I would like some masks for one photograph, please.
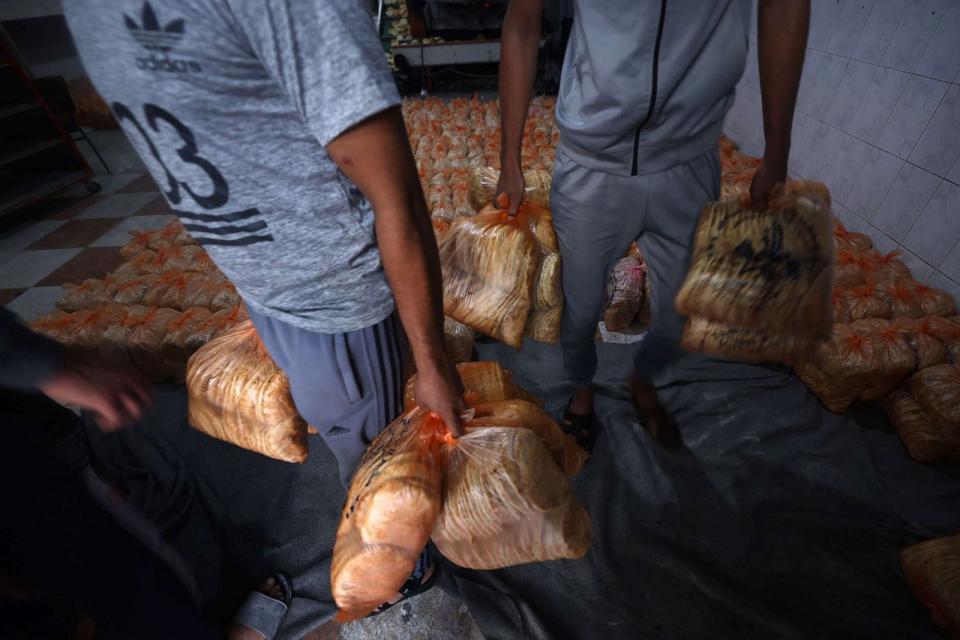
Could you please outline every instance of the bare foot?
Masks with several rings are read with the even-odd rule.
[[[263,640],[264,636],[259,632],[249,627],[232,621],[228,627],[227,632],[227,638],[230,640]],[[273,577],[269,577],[259,586],[257,590],[267,596],[281,602],[285,601],[285,594],[283,588],[277,583]]]
[[[655,387],[645,378],[640,377],[635,373],[631,373],[628,382],[635,405],[642,415],[644,427],[653,439],[660,444],[673,448],[682,444],[677,423],[669,414],[659,400],[657,396]]]
[[[593,414],[593,406],[594,390],[592,385],[585,387],[575,387],[569,406],[568,410],[575,415],[582,416],[588,416]]]

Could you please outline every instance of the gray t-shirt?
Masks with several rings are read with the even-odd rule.
[[[393,312],[393,300],[384,275],[375,239],[372,208],[356,187],[329,158],[324,146],[351,126],[400,102],[365,0],[72,0],[64,3],[67,21],[86,69],[182,222],[234,283],[247,303],[259,312],[306,329],[327,333],[348,332],[375,324]]]

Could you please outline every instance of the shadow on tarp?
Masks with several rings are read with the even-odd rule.
[[[480,573],[446,566],[444,587],[461,594],[487,638],[684,638],[937,637],[926,614],[905,585],[896,559],[900,547],[921,538],[960,530],[960,486],[955,465],[925,466],[911,462],[882,416],[868,411],[856,421],[827,412],[787,370],[730,363],[701,364],[675,373],[674,382],[663,387],[661,395],[680,422],[686,447],[680,452],[664,451],[651,442],[635,417],[624,384],[631,347],[601,344],[598,414],[605,428],[593,457],[575,481],[575,491],[593,516],[594,544],[585,558]],[[330,556],[343,493],[332,456],[318,439],[311,439],[311,453],[304,466],[277,462],[204,436],[187,426],[184,388],[171,386],[157,388],[157,406],[136,429],[107,437],[93,433],[93,457],[100,471],[147,513],[193,569],[203,601],[217,616],[228,617],[248,590],[277,568],[293,575],[296,594],[282,637],[298,638],[334,613],[329,587]],[[557,415],[570,393],[562,378],[559,348],[527,342],[521,355],[501,345],[480,345],[481,357],[499,359]]]

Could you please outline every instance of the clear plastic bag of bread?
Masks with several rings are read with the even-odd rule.
[[[945,362],[947,358],[946,346],[939,340],[930,329],[928,323],[921,319],[907,318],[895,318],[890,321],[890,328],[899,332],[917,355],[917,368],[922,369]]]
[[[112,300],[107,282],[100,279],[89,278],[78,284],[65,283],[63,286],[64,294],[56,303],[56,307],[62,311],[71,312],[94,307]]]
[[[910,284],[912,287],[918,303],[924,316],[942,316],[946,317],[955,315],[957,311],[953,297],[947,292],[931,287],[926,286],[918,282],[912,281]]]
[[[933,417],[928,415],[907,389],[902,388],[881,400],[881,405],[891,423],[897,431],[909,456],[917,462],[926,463],[945,458],[960,458],[960,439],[951,439],[944,429],[938,426]]]
[[[455,363],[469,362],[472,357],[476,335],[474,330],[468,326],[449,317],[445,317],[444,322],[444,334],[445,348],[448,356]]]
[[[691,268],[675,301],[681,315],[699,315],[713,321],[798,336],[805,335],[825,339],[830,335],[834,245],[829,193],[822,184],[811,182],[788,183],[782,193],[771,199],[768,209],[756,212],[738,201],[722,201],[705,205],[695,235]]]
[[[910,280],[894,280],[892,281],[883,281],[876,284],[875,295],[883,301],[890,311],[890,318],[919,318],[925,315],[923,308],[916,289]]]
[[[331,569],[331,586],[333,597],[339,608],[337,619],[346,622],[363,617],[394,596],[411,573],[435,526],[441,507],[441,486],[443,474],[443,443],[449,439],[449,433],[438,415],[414,408],[390,424],[370,445],[352,478],[336,534]]]
[[[522,346],[524,330],[533,299],[533,286],[542,261],[542,253],[531,227],[531,218],[538,214],[530,208],[521,208],[517,216],[510,217],[506,210],[495,210],[456,220],[439,246],[444,288],[444,314],[518,349]]]
[[[680,345],[686,350],[693,352],[702,352],[713,356],[733,359],[754,363],[781,363],[792,365],[811,357],[821,342],[817,339],[807,336],[784,335],[768,331],[711,321],[699,316],[691,316],[686,321]]]
[[[526,335],[535,341],[550,344],[556,344],[560,340],[563,305],[561,297],[560,303],[556,306],[543,309],[534,309],[531,313],[528,320],[526,331]]]
[[[960,638],[960,534],[926,541],[904,548],[900,554],[900,562],[907,582],[917,597],[929,610],[932,620],[952,638]]]
[[[946,361],[950,363],[960,363],[960,324],[952,321],[950,319],[938,316],[929,316],[920,320],[924,326],[924,331],[930,334],[943,344],[946,351]]]
[[[875,384],[879,373],[881,345],[875,339],[858,334],[849,325],[835,324],[830,340],[819,345],[813,358],[796,363],[793,368],[798,376],[829,410],[839,413],[844,413],[856,397],[865,389]]]
[[[185,378],[187,363],[192,354],[207,342],[204,338],[202,331],[212,315],[211,310],[201,307],[190,307],[179,314],[168,326],[160,347],[160,356],[165,366],[177,382],[183,382]]]
[[[488,203],[492,202],[497,195],[497,188],[500,176],[500,171],[492,167],[481,167],[473,169],[470,179],[470,186],[469,197],[471,205],[478,211]],[[548,208],[552,179],[551,172],[535,169],[523,172],[524,186],[523,202]]]
[[[582,557],[590,547],[591,527],[589,516],[571,492],[569,482],[538,436],[531,430],[524,428],[486,427],[472,430],[446,446],[447,456],[443,488],[443,507],[431,537],[444,557],[461,566],[473,569],[493,569],[534,562]]]
[[[456,364],[456,368],[464,387],[464,401],[469,406],[499,401],[517,399],[526,400],[538,405],[543,404],[522,387],[514,382],[512,372],[503,368],[497,361],[479,361]],[[404,391],[404,410],[408,411],[416,406],[415,393],[417,377],[415,373],[407,382]]]
[[[607,276],[606,291],[607,306],[604,315],[604,320],[606,327],[609,331],[622,331],[630,325],[636,316],[641,306],[644,289],[645,267],[634,256],[626,256],[616,262]]]
[[[934,423],[951,441],[960,443],[960,368],[952,364],[940,364],[918,371],[909,381],[908,387],[911,394],[927,415],[931,417]]]
[[[853,287],[865,283],[866,275],[872,271],[870,258],[859,251],[852,249],[841,249],[836,252],[834,270],[835,285],[845,287]]]
[[[191,426],[213,437],[282,461],[302,464],[307,458],[307,425],[294,406],[286,374],[275,365],[249,320],[227,331],[195,352],[188,362],[186,377],[188,392],[188,418]]]
[[[838,220],[834,218],[834,234],[835,246],[838,251],[846,249],[856,251],[865,251],[872,248],[872,242],[868,235],[847,230],[845,226]]]
[[[852,322],[849,327],[857,334],[874,341],[877,372],[871,383],[859,391],[857,398],[864,400],[878,400],[888,395],[910,374],[918,368],[918,354],[898,326],[885,319],[864,319]]]

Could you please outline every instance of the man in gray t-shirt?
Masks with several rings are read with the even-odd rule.
[[[318,430],[337,458],[345,485],[370,441],[397,415],[401,402],[404,332],[419,370],[417,395],[420,406],[436,410],[459,436],[462,386],[443,348],[441,285],[436,246],[398,105],[400,101],[364,0],[73,0],[65,4],[66,18],[87,71],[181,221],[237,287],[269,352],[289,376],[294,400],[302,416]]]

